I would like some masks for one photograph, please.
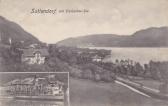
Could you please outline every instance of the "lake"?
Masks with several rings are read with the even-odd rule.
[[[168,48],[139,48],[141,47],[137,48],[133,48],[129,47],[128,48],[124,47],[125,48],[109,47],[88,47],[91,49],[100,49],[111,50],[111,56],[110,56],[103,61],[110,61],[114,62],[117,58],[118,60],[125,59],[123,60],[128,59],[130,59],[134,61],[139,62],[142,64],[147,63],[151,60],[156,61],[168,61]]]

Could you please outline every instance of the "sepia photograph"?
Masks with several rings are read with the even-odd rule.
[[[168,11],[168,0],[11,0],[0,0],[0,106],[168,106]]]

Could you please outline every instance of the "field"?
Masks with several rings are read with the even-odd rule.
[[[87,80],[86,80],[70,78],[70,98],[71,106],[168,106],[168,102],[160,100],[158,100],[150,98],[144,96],[134,92],[131,90],[127,88],[122,86],[115,83],[94,82]]]

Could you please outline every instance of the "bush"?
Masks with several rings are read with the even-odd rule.
[[[93,79],[93,75],[91,70],[87,69],[85,70],[83,70],[82,73],[82,78],[89,79]]]
[[[70,71],[70,76],[80,78],[82,77],[82,71],[76,68],[70,67],[69,73]]]

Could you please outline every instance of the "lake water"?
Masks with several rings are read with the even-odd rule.
[[[0,106],[64,106],[63,102],[59,102],[49,101],[36,101],[22,100],[0,100]]]
[[[142,64],[147,63],[151,60],[156,61],[168,61],[168,48],[130,48],[132,47],[127,48],[123,48],[109,47],[90,47],[90,49],[100,49],[111,50],[111,56],[110,56],[103,61],[113,61],[113,63],[116,59],[120,60],[122,59],[126,60],[124,59],[129,59],[133,60],[137,62],[140,62]]]

